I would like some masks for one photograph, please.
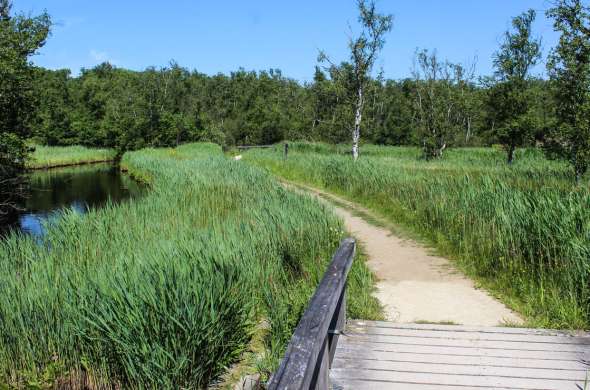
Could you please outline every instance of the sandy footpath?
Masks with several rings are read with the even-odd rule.
[[[389,230],[370,223],[355,214],[369,215],[371,219],[380,219],[370,211],[336,196],[316,189],[297,185],[331,204],[337,215],[343,218],[346,228],[362,245],[368,257],[368,265],[378,279],[378,291],[376,295],[384,306],[387,319],[391,321],[408,323],[417,321],[436,322],[451,322],[464,325],[485,326],[496,326],[507,322],[512,324],[522,322],[518,315],[484,291],[475,287],[474,283],[454,268],[447,259],[430,254],[427,249],[414,241],[397,237]],[[346,206],[340,208],[335,203]]]

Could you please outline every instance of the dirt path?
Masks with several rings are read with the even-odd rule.
[[[376,296],[384,306],[387,320],[399,322],[450,322],[463,325],[496,326],[505,323],[515,324],[522,321],[517,315],[484,291],[475,287],[473,282],[454,269],[447,259],[429,254],[427,249],[413,241],[397,237],[388,229],[383,228],[360,217],[355,214],[367,215],[369,220],[380,220],[372,212],[336,196],[313,188],[296,185],[331,204],[337,214],[343,218],[347,230],[357,238],[368,257],[368,265],[378,278],[378,291]]]

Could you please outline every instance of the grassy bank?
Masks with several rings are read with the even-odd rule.
[[[442,253],[456,259],[458,264],[465,272],[474,277],[527,317],[530,325],[553,327],[589,328],[590,323],[590,194],[587,181],[579,187],[573,186],[573,177],[565,164],[544,159],[539,151],[520,151],[513,167],[506,166],[502,150],[478,148],[449,151],[443,161],[420,161],[418,149],[369,146],[363,147],[361,159],[355,164],[348,155],[342,154],[343,148],[319,144],[295,144],[291,145],[289,158],[285,162],[280,153],[261,150],[247,152],[244,157],[247,162],[268,169],[276,175],[331,191],[367,206],[429,241]]]
[[[275,368],[296,323],[343,234],[341,222],[316,200],[287,192],[262,170],[226,159],[215,144],[185,145],[176,149],[145,150],[126,154],[121,165],[132,174],[150,185],[149,193],[139,199],[91,211],[84,216],[69,212],[55,225],[50,227],[41,244],[28,237],[13,236],[0,243],[0,382],[16,387],[87,383],[127,388],[202,388],[216,381],[232,363],[238,361],[259,329],[265,329],[262,341],[265,352],[257,355],[250,368],[266,373]],[[372,318],[379,316],[378,303],[369,295],[373,287],[372,277],[362,262],[355,262],[350,277],[349,316]]]
[[[27,167],[31,169],[39,169],[63,166],[75,165],[89,163],[111,161],[115,159],[116,153],[114,149],[103,149],[89,148],[81,146],[55,147],[42,146],[37,145],[33,154],[27,163]]]

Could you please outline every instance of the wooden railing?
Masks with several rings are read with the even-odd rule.
[[[344,329],[346,318],[346,279],[353,262],[356,248],[355,239],[347,238],[342,241],[318,287],[315,292],[292,337],[280,366],[269,381],[268,389],[272,390],[287,389],[297,390],[310,389],[327,390],[329,386],[329,371],[335,352],[339,334]]]

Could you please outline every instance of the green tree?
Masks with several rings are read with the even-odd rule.
[[[29,59],[45,42],[52,22],[46,12],[36,17],[31,17],[23,15],[11,15],[11,2],[7,0],[0,0],[0,164],[0,214],[6,214],[14,207],[14,199],[18,194],[18,176],[24,168],[24,162],[27,152],[23,139],[30,135],[29,124],[34,113],[33,82],[34,78],[33,69]]]
[[[71,90],[70,70],[63,70],[53,71],[40,68],[35,68],[35,83],[34,90],[36,111],[31,123],[32,134],[37,142],[41,142],[48,145],[69,145],[80,144],[79,133],[73,130],[71,122],[72,118],[71,112],[73,104],[70,90]]]
[[[497,139],[507,149],[507,160],[510,165],[513,161],[516,147],[522,146],[530,139],[536,126],[534,122],[535,117],[530,112],[532,99],[530,95],[529,80],[530,69],[541,59],[540,46],[540,40],[532,37],[532,25],[537,14],[532,9],[512,19],[513,31],[506,31],[500,48],[494,55],[493,61],[495,68],[496,83],[492,87],[489,94],[490,102],[496,124],[495,135]]]
[[[349,63],[343,63],[339,66],[330,66],[327,70],[327,74],[317,67],[314,76],[314,82],[310,88],[310,92],[312,96],[313,112],[311,127],[313,133],[312,138],[332,143],[340,143],[349,141],[350,133],[349,129],[353,119],[353,111],[350,102],[354,94],[349,83],[352,78],[352,68]]]
[[[378,80],[374,80],[370,89],[369,99],[367,101],[367,121],[365,127],[373,130],[368,136],[371,143],[394,145],[406,145],[415,143],[412,125],[413,120],[412,103],[412,96],[413,86],[410,79],[399,82],[392,80],[385,80],[383,83]]]
[[[376,5],[374,0],[358,0],[357,4],[359,12],[359,16],[358,20],[361,25],[362,30],[359,36],[355,38],[350,38],[348,46],[350,50],[350,63],[352,66],[352,73],[351,86],[354,93],[353,105],[354,111],[354,123],[352,131],[352,153],[354,160],[358,159],[359,153],[359,146],[363,109],[365,101],[365,88],[370,79],[373,67],[379,53],[383,49],[385,42],[385,34],[392,30],[393,15],[384,15],[377,12]],[[321,51],[319,61],[329,61],[329,57]],[[339,68],[332,64],[333,69]]]
[[[555,94],[557,125],[551,135],[548,143],[553,151],[570,161],[574,170],[576,181],[579,181],[590,165],[590,9],[580,0],[558,0],[554,7],[547,11],[547,15],[554,19],[554,29],[561,33],[558,45],[552,52],[549,58],[548,67],[551,79],[555,87]]]
[[[33,67],[28,60],[39,48],[43,46],[49,33],[51,22],[49,16],[45,13],[33,18],[23,15],[10,15],[11,2],[7,0],[0,0],[0,113],[0,131],[13,133],[23,137],[28,135],[28,123],[34,111],[33,102]]]

